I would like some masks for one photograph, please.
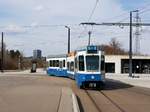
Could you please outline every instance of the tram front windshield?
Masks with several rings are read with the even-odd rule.
[[[99,56],[86,56],[86,65],[87,71],[97,71],[95,72],[99,71]]]

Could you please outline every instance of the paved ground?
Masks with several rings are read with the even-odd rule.
[[[68,79],[53,77],[46,76],[45,74],[32,74],[28,73],[28,74],[24,74],[16,73],[18,74],[12,73],[14,74],[7,73],[3,73],[5,74],[0,74],[0,112],[73,112],[73,105],[74,107],[73,96],[72,91],[69,86],[72,81]],[[24,71],[24,73],[27,73],[27,71]]]
[[[69,112],[73,111],[72,106],[73,105],[71,101],[72,100],[66,100],[71,98],[71,94],[67,93],[71,93],[71,89],[76,94],[79,106],[81,112],[149,112],[150,108],[150,89],[141,87],[138,87],[119,82],[115,80],[107,79],[105,89],[100,91],[98,90],[86,90],[77,88],[75,81],[67,78],[63,78],[46,76],[45,74],[41,72],[40,74],[36,73],[35,74],[27,73],[29,71],[24,71],[23,75],[21,72],[16,74],[14,73],[12,74],[8,73],[0,74],[0,112]]]
[[[24,75],[22,74],[29,75],[36,75],[34,74],[39,75],[46,75],[46,70],[45,72],[43,68],[40,68],[38,69],[37,70],[35,73],[32,73],[31,74],[30,69],[21,71],[19,70],[7,70],[2,73],[0,71],[0,76],[5,75],[18,75],[19,74]]]

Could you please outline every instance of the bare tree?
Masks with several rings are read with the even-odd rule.
[[[122,45],[116,38],[112,38],[109,43],[107,46],[107,44],[99,46],[105,51],[105,54],[114,55],[124,55],[128,53],[129,52],[127,52],[122,48],[121,47]]]

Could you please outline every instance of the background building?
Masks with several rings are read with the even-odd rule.
[[[41,59],[42,57],[42,51],[38,49],[34,50],[33,51],[33,59]]]
[[[106,73],[111,73],[122,74],[129,73],[129,56],[127,55],[106,55],[105,58]],[[132,60],[133,64],[132,68],[133,73],[146,74],[150,74],[150,56],[133,56],[133,62]]]

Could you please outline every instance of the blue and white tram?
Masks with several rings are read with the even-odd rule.
[[[49,67],[47,68],[47,72],[48,74],[52,74],[56,76],[65,76],[76,80],[76,82],[79,88],[94,87],[103,87],[105,83],[105,61],[104,52],[97,49],[97,46],[93,46],[93,45],[91,46],[87,46],[86,48],[78,50],[67,55],[67,57],[56,58],[48,58],[47,60]],[[64,64],[61,64],[62,63]]]
[[[76,72],[75,65],[75,57],[74,59],[75,52],[70,52],[72,53],[68,54],[67,58],[66,62],[67,60],[67,73],[69,78],[75,79],[75,72],[76,74],[75,70]]]
[[[66,56],[55,56],[51,57],[48,57],[47,60],[47,74],[50,75],[58,76],[67,77],[67,73],[66,60]]]
[[[99,51],[97,48],[97,46],[87,46],[87,48],[82,50],[77,51],[74,57],[75,57],[75,79],[78,86],[79,87],[102,87],[104,85],[105,79],[105,64],[104,53],[103,51]]]

